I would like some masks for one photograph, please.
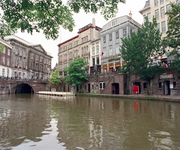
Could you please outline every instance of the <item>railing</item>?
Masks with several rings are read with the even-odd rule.
[[[113,75],[117,74],[122,73],[122,72],[118,70],[119,71],[114,71],[100,72],[95,72],[92,74],[87,74],[88,77],[98,75]]]
[[[32,79],[34,78],[30,79],[22,78],[24,79],[16,78],[10,77],[12,78],[6,77],[1,77],[0,75],[0,80],[4,80],[13,81],[47,81],[50,79],[41,79],[43,78],[37,79]]]

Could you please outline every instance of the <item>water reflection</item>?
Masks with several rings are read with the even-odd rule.
[[[10,96],[4,96],[0,97],[0,149],[60,149],[64,150],[66,149],[73,150],[77,149],[92,150],[123,150],[166,149],[171,149],[173,150],[180,149],[179,137],[180,131],[179,127],[180,117],[179,103],[131,100],[126,100],[90,97],[64,97],[35,95],[12,95]]]

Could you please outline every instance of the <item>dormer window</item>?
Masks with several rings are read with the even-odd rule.
[[[112,21],[111,25],[113,26],[117,24],[117,20],[113,20],[115,21]]]

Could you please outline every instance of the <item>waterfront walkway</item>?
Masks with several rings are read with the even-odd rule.
[[[135,94],[131,95],[124,95],[108,94],[89,94],[91,93],[86,94],[80,93],[82,94],[75,94],[78,96],[84,96],[99,97],[105,97],[116,98],[129,99],[133,99],[146,100],[150,100],[163,101],[178,102],[180,102],[180,96],[163,95],[140,95],[142,94],[134,95]]]
[[[70,92],[58,92],[44,91],[38,91],[40,92],[36,92],[36,94],[45,95],[58,96],[74,96],[76,95]]]

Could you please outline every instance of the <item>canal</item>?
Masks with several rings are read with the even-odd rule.
[[[69,150],[171,150],[176,150],[180,149],[180,103],[154,101],[134,100],[110,98],[90,97],[63,97],[23,94],[18,94],[14,95],[0,95],[0,149],[3,150]]]

